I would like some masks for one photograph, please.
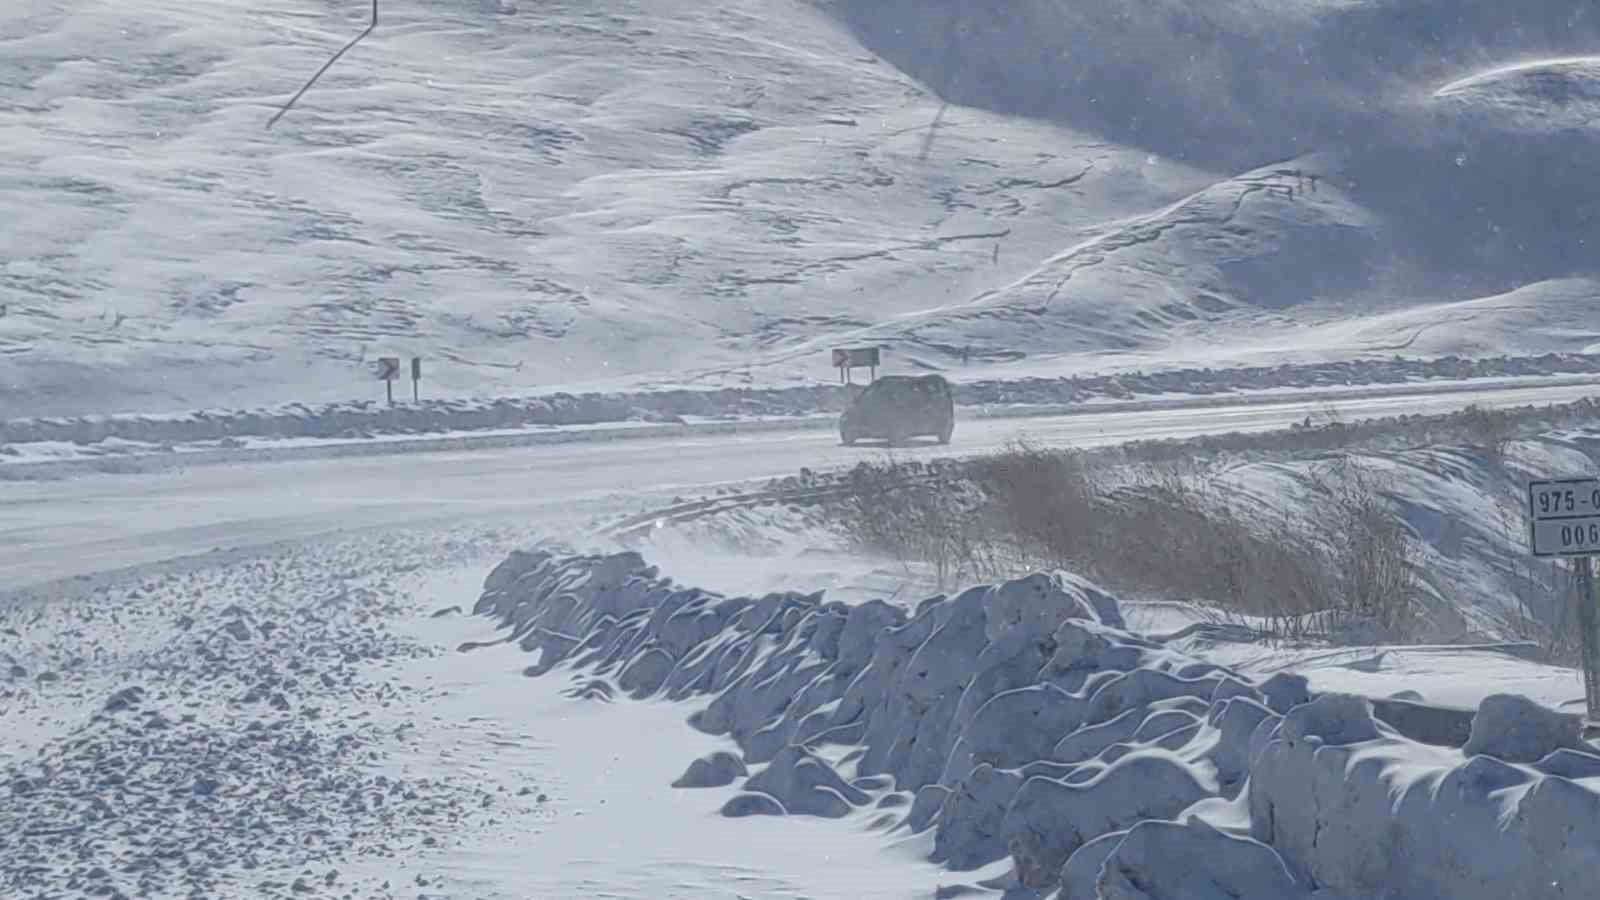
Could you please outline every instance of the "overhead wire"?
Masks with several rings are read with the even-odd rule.
[[[378,23],[378,0],[372,0],[372,9],[371,20],[367,28],[334,54],[300,89],[289,101],[270,118],[265,127],[270,130],[277,121],[292,108],[295,104],[317,81],[329,68],[358,43],[374,31]]]

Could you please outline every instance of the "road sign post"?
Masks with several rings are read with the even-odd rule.
[[[1580,590],[1578,622],[1582,633],[1582,672],[1585,689],[1587,715],[1590,722],[1600,722],[1600,634],[1594,595],[1592,557],[1584,556],[1579,561]]]
[[[380,357],[378,361],[378,377],[385,382],[387,399],[390,406],[394,406],[393,393],[393,386],[394,380],[399,377],[400,359],[396,357]]]
[[[1580,589],[1577,600],[1587,715],[1591,722],[1600,722],[1600,611],[1596,610],[1592,557],[1600,554],[1600,477],[1529,482],[1529,500],[1532,552],[1537,557],[1569,557],[1577,560]]]
[[[863,348],[836,348],[832,350],[832,360],[834,367],[840,370],[841,384],[850,384],[852,369],[859,367],[869,368],[871,381],[876,379],[876,369],[880,364],[880,349],[876,347],[865,347]]]
[[[411,376],[413,383],[413,389],[414,403],[420,403],[420,391],[419,386],[422,375],[422,358],[418,356],[411,357]]]

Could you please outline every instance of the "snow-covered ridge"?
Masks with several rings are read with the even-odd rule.
[[[1210,884],[1211,896],[1241,898],[1561,898],[1589,896],[1585,875],[1600,866],[1600,752],[1580,739],[1579,721],[1500,694],[1482,702],[1463,747],[1424,744],[1405,735],[1422,731],[1403,706],[1340,694],[1311,695],[1303,679],[1280,674],[1258,684],[1125,631],[1115,599],[1074,575],[1043,574],[926,600],[912,613],[877,600],[854,607],[799,593],[731,598],[674,584],[636,554],[565,558],[537,551],[514,553],[490,573],[475,611],[500,619],[510,640],[535,656],[527,675],[571,666],[575,700],[608,698],[618,689],[634,697],[711,698],[689,721],[704,732],[728,735],[740,751],[688,763],[681,786],[727,785],[751,773],[723,814],[860,815],[883,830],[933,831],[935,859],[951,870],[973,870],[1010,857],[1012,873],[989,887],[1019,884],[1067,898],[1156,898]]]

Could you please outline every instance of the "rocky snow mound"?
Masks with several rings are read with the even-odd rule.
[[[1126,632],[1115,599],[1072,574],[1043,574],[927,600],[911,613],[878,600],[851,607],[796,592],[733,598],[673,584],[636,554],[567,558],[536,552],[513,554],[491,573],[475,610],[496,617],[532,659],[529,676],[568,664],[584,685],[608,681],[633,698],[711,698],[689,721],[702,731],[730,736],[740,752],[687,762],[682,787],[741,784],[724,815],[868,816],[876,828],[933,832],[933,858],[953,870],[972,870],[1010,857],[1012,874],[988,887],[1024,887],[1066,898],[1226,897],[1259,900],[1295,898],[1576,898],[1593,892],[1584,876],[1600,870],[1600,754],[1580,740],[1577,720],[1501,695],[1482,703],[1464,748],[1412,741],[1392,710],[1381,720],[1364,697],[1310,694],[1303,679],[1279,674],[1259,684]]]

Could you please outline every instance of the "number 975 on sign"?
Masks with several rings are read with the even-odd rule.
[[[1541,519],[1577,515],[1600,515],[1600,486],[1578,485],[1554,485],[1554,486],[1535,488],[1532,492],[1532,506],[1535,517]]]

